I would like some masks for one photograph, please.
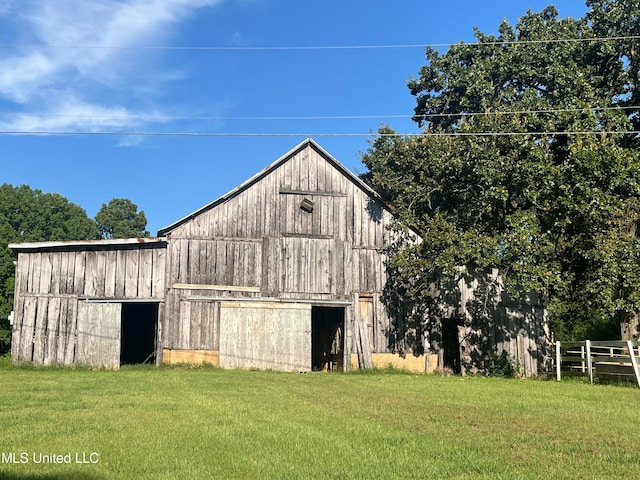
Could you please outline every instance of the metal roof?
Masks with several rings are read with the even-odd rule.
[[[124,246],[152,246],[158,244],[162,244],[166,243],[166,238],[160,237],[154,237],[152,238],[135,238],[119,239],[97,240],[81,240],[59,241],[32,242],[16,243],[9,244],[8,247],[17,252],[26,251],[58,249],[72,249],[74,248],[87,249]]]

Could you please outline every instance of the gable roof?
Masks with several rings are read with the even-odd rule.
[[[392,210],[382,199],[380,195],[321,147],[312,138],[308,138],[302,142],[258,173],[241,184],[212,202],[168,226],[158,230],[158,236],[165,236],[173,230],[199,215],[221,204],[246,190],[306,148],[312,148],[337,170],[371,198],[378,202],[387,210],[391,212]]]

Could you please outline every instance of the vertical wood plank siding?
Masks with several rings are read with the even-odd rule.
[[[544,368],[550,360],[550,354],[547,350],[550,340],[549,332],[545,329],[546,321],[546,311],[538,303],[535,295],[516,300],[510,299],[496,270],[486,272],[478,271],[471,271],[445,287],[448,291],[453,292],[453,297],[440,307],[444,320],[456,318],[462,323],[458,327],[461,357],[461,362],[468,372],[474,372],[487,366],[491,355],[501,356],[504,352],[509,359],[515,362],[525,376],[536,376],[539,372],[539,368]]]
[[[377,196],[312,141],[307,141],[238,188],[160,232],[167,241],[146,245],[40,248],[19,252],[16,280],[12,353],[14,360],[40,363],[111,362],[116,354],[114,335],[120,335],[112,319],[118,315],[116,307],[95,308],[78,302],[85,298],[160,302],[157,353],[172,349],[220,352],[220,362],[235,366],[272,365],[275,358],[288,368],[303,370],[310,367],[305,336],[311,329],[311,304],[344,305],[344,360],[346,365],[357,345],[365,364],[371,363],[371,354],[387,353],[406,344],[403,324],[393,325],[381,298],[387,280],[384,248],[394,240],[388,228],[393,217]],[[498,294],[488,312],[475,300],[487,287],[477,279],[460,282],[454,289],[453,303],[442,305],[443,317],[460,320],[458,332],[462,362],[472,367],[485,360],[487,347],[499,355],[502,351],[519,361],[526,374],[535,374],[548,357],[545,347],[550,342],[545,310],[531,302],[515,303]],[[430,332],[416,332],[427,345],[437,351],[438,321]],[[306,312],[274,308],[275,301],[306,303]],[[247,304],[222,313],[221,301]],[[94,344],[99,334],[110,340],[103,345]],[[263,299],[264,306],[257,308],[254,301]],[[236,363],[242,358],[253,358],[249,363]]]
[[[42,250],[19,253],[16,272],[16,292],[14,302],[14,323],[12,331],[12,358],[17,362],[28,361],[44,365],[56,363],[67,365],[86,362],[97,365],[109,356],[93,344],[101,333],[101,325],[89,324],[96,339],[86,340],[83,356],[79,356],[78,337],[86,326],[82,311],[78,320],[79,305],[86,298],[101,300],[164,300],[165,260],[166,256],[164,244],[150,246],[119,248],[87,249],[77,248]],[[96,357],[89,356],[90,348],[96,347]],[[94,320],[99,322],[108,317],[97,315]],[[115,365],[111,358],[104,366]],[[115,327],[111,326],[108,334],[112,335]],[[114,355],[112,344],[109,351]]]
[[[203,310],[199,303],[187,299],[199,295],[198,285],[208,286],[255,287],[259,292],[253,293],[209,289],[200,293],[213,297],[222,296],[236,298],[255,296],[305,300],[336,300],[351,301],[355,292],[369,292],[378,298],[386,280],[382,250],[388,237],[387,227],[391,220],[391,214],[319,151],[309,144],[281,163],[250,185],[209,209],[205,209],[168,232],[167,284],[168,290],[165,307],[164,348],[203,349],[203,336],[208,335],[219,345],[219,313]],[[390,330],[390,323],[383,308],[376,308],[378,331]],[[378,351],[388,352],[388,341],[375,341]],[[299,206],[305,198],[313,203],[312,211],[305,211]]]

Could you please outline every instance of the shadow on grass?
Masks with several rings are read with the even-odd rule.
[[[0,470],[0,477],[4,480],[103,480],[108,477],[78,472],[63,472],[52,474],[38,474],[30,473],[8,472],[4,470]]]

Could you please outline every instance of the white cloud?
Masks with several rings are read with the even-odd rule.
[[[128,135],[119,138],[118,146],[123,147],[131,147],[139,145],[144,142],[144,137],[141,135]]]
[[[0,15],[4,15],[10,12],[14,5],[14,0],[0,0]]]
[[[86,102],[72,94],[68,93],[47,105],[43,105],[35,112],[22,112],[7,114],[0,121],[0,129],[9,130],[24,132],[35,131],[80,131],[93,132],[108,129],[118,129],[134,127],[142,121],[143,116],[136,114],[121,106],[112,107]]]
[[[223,0],[67,0],[63,2],[53,2],[49,0],[23,0],[18,4],[5,0],[0,0],[0,13],[11,11],[2,21],[18,21],[23,43],[33,45],[50,45],[58,48],[33,46],[0,51],[0,98],[5,100],[4,112],[14,111],[0,119],[2,128],[16,130],[51,130],[70,129],[88,131],[108,128],[127,128],[141,124],[141,119],[132,115],[132,107],[128,106],[136,103],[135,92],[153,91],[162,87],[161,81],[168,79],[162,73],[161,64],[149,60],[150,51],[125,48],[166,44],[181,22],[201,9],[219,4]],[[171,76],[180,76],[175,67],[171,67]],[[147,70],[141,75],[139,70],[141,62]]]

